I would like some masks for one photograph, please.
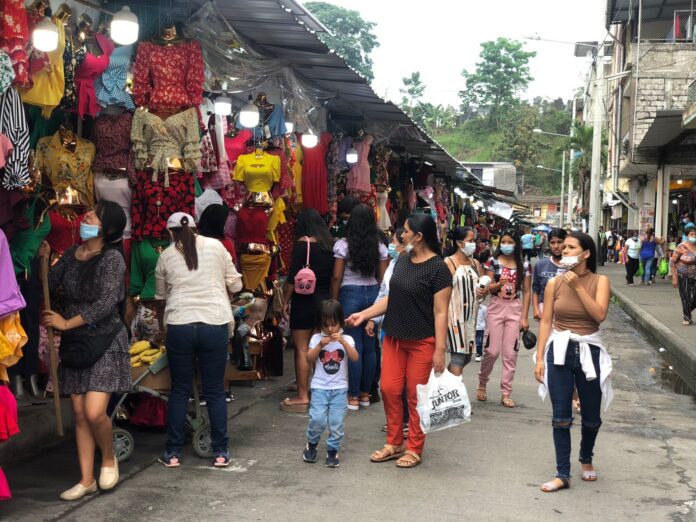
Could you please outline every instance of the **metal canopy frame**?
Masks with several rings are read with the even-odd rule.
[[[684,9],[689,10],[691,7],[691,0],[642,0],[643,21],[672,19],[674,10]],[[612,23],[625,23],[632,19],[637,14],[638,4],[638,0],[607,0],[606,15],[606,27],[609,28]]]

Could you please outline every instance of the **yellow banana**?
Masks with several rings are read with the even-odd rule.
[[[145,357],[150,356],[160,353],[160,350],[156,348],[152,348],[144,351],[139,354],[140,357],[147,356]]]
[[[130,347],[129,352],[130,355],[136,355],[141,353],[152,348],[151,343],[145,340],[143,341],[139,341],[135,343]]]

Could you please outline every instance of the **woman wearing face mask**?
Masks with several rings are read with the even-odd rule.
[[[125,392],[131,389],[131,375],[128,350],[128,334],[121,317],[121,308],[125,293],[125,263],[121,247],[126,218],[122,208],[115,202],[102,200],[86,215],[80,227],[81,244],[69,248],[49,272],[48,281],[51,291],[62,287],[61,311],[44,311],[42,324],[63,332],[63,341],[67,347],[70,338],[84,338],[93,349],[98,345],[104,347],[104,352],[90,368],[71,367],[66,360],[58,367],[62,393],[70,395],[76,426],[76,439],[81,475],[80,483],[59,495],[62,500],[76,500],[98,491],[94,475],[94,462],[96,446],[100,448],[101,468],[98,487],[104,490],[113,489],[119,481],[118,463],[114,456],[112,444],[112,424],[107,414],[107,408],[111,394]],[[38,253],[42,256],[50,256],[50,248],[45,241]]]
[[[548,233],[548,241],[551,257],[539,260],[534,267],[532,285],[532,303],[534,320],[540,321],[543,311],[543,301],[545,288],[549,280],[555,277],[566,270],[561,265],[563,246],[567,233],[564,229],[554,228]]]
[[[582,405],[581,413],[582,421],[580,449],[581,477],[583,481],[597,481],[597,474],[593,466],[593,451],[601,420],[601,405],[604,400],[605,412],[613,396],[610,380],[612,363],[599,334],[599,328],[607,314],[611,291],[608,277],[596,274],[596,247],[590,235],[574,231],[564,241],[562,264],[569,270],[548,282],[545,291],[545,304],[541,322],[536,358],[535,377],[539,383],[542,396],[549,392],[553,411],[552,421],[557,471],[556,478],[542,485],[541,491],[553,492],[570,487],[570,463],[573,389],[576,388]]]
[[[480,288],[479,279],[483,274],[483,270],[479,262],[473,257],[476,251],[475,232],[471,227],[458,227],[452,231],[450,238],[456,246],[456,251],[450,256],[445,261],[452,276],[452,294],[448,311],[448,324],[447,347],[452,357],[447,370],[457,376],[461,376],[463,368],[471,361],[475,349],[476,329],[479,302],[486,294],[486,290]]]
[[[686,241],[680,244],[676,249],[672,257],[672,261],[674,265],[672,283],[674,287],[678,287],[683,309],[683,325],[687,326],[693,324],[692,313],[696,308],[696,226],[692,224],[685,226]]]
[[[167,439],[164,453],[158,460],[167,468],[179,467],[185,439],[184,425],[197,362],[210,423],[214,467],[227,467],[230,461],[227,432],[227,408],[224,391],[224,377],[229,336],[229,324],[234,321],[229,296],[242,289],[241,277],[235,268],[230,255],[221,242],[195,233],[193,217],[183,212],[176,212],[167,219],[167,227],[174,242],[160,255],[155,272],[160,332],[166,330],[166,344],[171,380],[171,390],[167,411]]]
[[[419,214],[410,216],[405,224],[402,236],[406,253],[395,265],[389,285],[389,296],[378,301],[371,307],[348,318],[347,323],[355,325],[386,313],[383,326],[385,333],[382,360],[382,395],[387,422],[387,445],[371,454],[371,462],[384,462],[396,459],[398,468],[413,468],[421,463],[425,437],[420,427],[420,418],[417,411],[417,385],[427,383],[432,369],[437,372],[444,372],[447,329],[447,312],[451,294],[452,277],[440,254],[440,249],[435,221],[428,215]],[[402,393],[406,385],[409,414],[409,427],[407,444],[403,444],[403,410]]]
[[[528,315],[531,297],[531,268],[528,262],[522,260],[522,252],[518,234],[514,231],[505,231],[501,236],[499,247],[495,254],[485,265],[486,273],[494,282],[489,285],[488,289],[492,296],[487,312],[486,336],[484,340],[484,354],[479,375],[479,385],[477,389],[477,401],[487,401],[486,386],[496,360],[502,353],[503,367],[501,379],[501,404],[509,408],[515,407],[514,401],[510,398],[519,348],[519,331],[528,329]]]

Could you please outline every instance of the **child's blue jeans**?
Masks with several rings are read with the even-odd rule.
[[[483,355],[483,344],[484,334],[485,330],[476,330],[475,339],[476,349],[476,353],[479,357]]]
[[[329,436],[327,440],[327,449],[339,451],[344,435],[344,423],[348,405],[347,390],[345,389],[329,390],[312,388],[311,393],[311,399],[309,413],[310,418],[307,433],[307,441],[313,444],[317,444],[320,440],[322,434],[328,426]]]

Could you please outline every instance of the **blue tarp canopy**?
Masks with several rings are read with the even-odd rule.
[[[536,232],[537,231],[549,233],[552,229],[551,227],[545,224],[541,224],[533,228],[532,230]]]

